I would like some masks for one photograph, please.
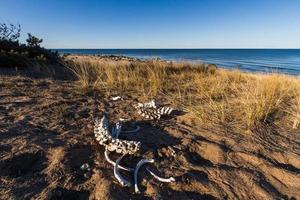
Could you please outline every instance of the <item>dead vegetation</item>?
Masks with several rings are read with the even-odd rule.
[[[98,59],[84,59],[80,58],[71,58],[70,67],[78,79],[78,86],[84,90],[99,90],[108,94],[113,93],[117,93],[121,94],[128,93],[133,94],[142,99],[162,98],[194,114],[201,120],[212,125],[223,124],[233,126],[238,126],[244,130],[250,130],[261,125],[278,123],[285,127],[287,123],[297,129],[299,122],[299,104],[300,78],[277,74],[249,74],[238,71],[217,69],[214,65],[196,64],[184,62],[167,62],[158,60],[140,61],[133,61],[121,60],[117,61]]]

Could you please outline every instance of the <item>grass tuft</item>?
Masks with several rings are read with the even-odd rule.
[[[200,63],[174,62],[167,62],[158,60],[140,61],[121,60],[117,61],[98,59],[92,59],[88,60],[79,58],[72,61],[69,65],[77,78],[79,86],[84,89],[90,88],[103,91],[109,93],[128,93],[144,100],[154,98],[163,99],[179,107],[184,110],[192,113],[205,123],[213,126],[223,124],[228,125],[232,125],[249,130],[257,126],[264,124],[273,124],[276,122],[287,124],[284,119],[288,118],[292,123],[293,128],[298,128],[300,121],[300,82],[299,78],[285,75],[273,74],[256,74],[244,73],[237,70],[229,70],[217,69],[215,65],[205,65]]]

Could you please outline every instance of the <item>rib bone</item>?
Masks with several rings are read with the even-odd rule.
[[[123,131],[122,129],[121,133],[135,133],[139,131],[140,130],[140,126],[136,126],[136,128],[132,130]]]
[[[128,187],[126,186],[130,187],[131,186],[130,182],[123,178],[119,172],[119,164],[121,160],[126,154],[124,154],[118,158],[114,166],[114,175],[120,183],[123,186]]]
[[[105,159],[111,164],[112,164],[114,167],[116,163],[114,161],[109,158],[108,151],[106,148],[104,154],[105,155]],[[126,171],[132,171],[133,173],[134,169],[133,168],[125,167],[121,165],[119,165],[118,168]]]
[[[143,117],[147,119],[159,119],[164,115],[170,115],[173,110],[173,108],[166,106],[159,106],[153,99],[152,101],[144,103],[139,103],[135,106],[138,111],[138,115],[139,114]]]
[[[147,163],[152,163],[155,161],[152,159],[143,159],[139,161],[136,166],[134,173],[134,183],[135,191],[136,193],[140,193],[138,186],[138,172],[141,166]]]
[[[159,181],[164,182],[169,182],[167,183],[174,182],[175,182],[175,179],[173,177],[167,178],[160,177],[150,170],[151,169],[146,168],[146,169],[153,177]]]

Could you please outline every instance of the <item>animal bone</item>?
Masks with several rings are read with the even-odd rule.
[[[138,114],[143,115],[141,116],[147,119],[160,119],[162,115],[170,115],[173,110],[173,108],[167,106],[161,107],[159,107],[155,100],[151,100],[151,101],[144,103],[138,103],[135,107],[137,110],[138,108]]]
[[[112,97],[109,99],[113,101],[122,100],[122,97],[118,96],[114,96],[116,97]]]
[[[157,102],[156,104],[155,100],[151,100],[151,101],[143,103],[139,103],[134,107],[139,108],[157,108]]]
[[[80,167],[81,170],[85,170],[90,171],[90,167],[89,164],[86,163],[84,164]]]
[[[111,164],[112,164],[114,167],[116,163],[112,160],[109,158],[108,151],[106,148],[104,154],[105,155],[105,159]],[[119,165],[118,168],[126,171],[134,171],[134,169],[132,168],[126,167]]]
[[[157,110],[158,113],[162,115],[170,115],[173,110],[173,108],[167,106],[163,106],[165,107],[162,107],[158,109]]]
[[[132,130],[124,131],[121,130],[121,133],[134,133],[138,132],[141,128],[140,126],[136,126],[136,128]]]
[[[136,129],[132,130],[122,131],[121,129],[121,133],[135,133],[139,131],[140,130],[140,126],[137,126]]]
[[[119,168],[118,170],[119,164],[121,160],[126,154],[124,154],[118,158],[114,166],[114,175],[120,183],[123,186],[128,187],[126,186],[130,187],[131,186],[130,182],[123,178],[119,172]]]
[[[120,133],[118,134],[123,133],[134,133],[139,131],[140,130],[140,126],[136,126],[136,129],[132,130],[128,130],[126,131],[122,130],[122,126],[120,129]],[[129,119],[119,118],[119,119],[121,122],[128,121],[129,121]]]
[[[140,142],[132,141],[123,140],[119,139],[111,139],[109,144],[107,145],[107,149],[110,151],[114,151],[118,153],[123,154],[127,153],[130,154],[134,154],[138,151],[139,151],[141,144]]]
[[[125,155],[130,154],[134,154],[140,150],[141,143],[138,141],[131,141],[119,139],[120,133],[132,133],[136,132],[140,130],[140,126],[137,126],[136,129],[127,131],[122,131],[122,126],[120,122],[117,122],[113,128],[109,132],[109,122],[105,115],[100,119],[95,119],[94,131],[95,137],[99,144],[104,146],[105,150],[104,154],[107,161],[114,166],[114,175],[121,185],[126,187],[132,184],[127,180],[122,177],[119,171],[119,169],[125,170],[130,172],[134,170],[134,185],[136,193],[140,193],[138,186],[138,173],[141,166],[147,163],[152,163],[155,161],[152,159],[143,159],[139,161],[134,169],[127,167],[122,166],[119,164],[121,160]],[[146,118],[153,119],[159,119],[163,115],[169,115],[174,109],[166,106],[158,108],[154,100],[151,101],[143,104],[139,103],[136,107],[141,115]],[[154,173],[150,170],[146,168],[149,173],[156,179],[162,182],[173,182],[176,180],[172,177],[168,178],[164,178],[160,177]],[[115,162],[109,158],[109,151],[118,153],[123,154]]]
[[[156,110],[152,109],[147,109],[141,108],[139,109],[138,110],[138,114],[139,114],[143,117],[147,119],[160,119],[161,115]]]
[[[126,154],[135,154],[140,149],[141,143],[136,141],[131,141],[115,138],[109,133],[108,128],[108,121],[104,115],[101,120],[96,119],[95,121],[94,132],[96,139],[99,143],[99,144],[104,146],[106,147],[108,151],[116,151],[117,153]],[[116,127],[118,128],[115,128],[114,134],[119,134],[120,128],[121,127]]]
[[[138,186],[138,179],[137,181],[138,176],[138,172],[141,166],[147,163],[152,163],[155,161],[152,159],[143,159],[139,161],[136,166],[134,173],[134,183],[135,191],[136,193],[140,193]]]
[[[98,141],[102,143],[104,143],[103,139],[101,138],[108,138],[110,134],[109,135],[108,126],[108,121],[106,117],[105,118],[105,114],[101,119],[102,120],[95,119],[94,132],[95,136],[97,140]]]
[[[165,107],[149,109],[148,107],[148,109],[144,108],[138,108],[138,114],[142,115],[141,116],[146,118],[147,119],[159,119],[162,117],[160,116],[166,115],[170,115],[173,110],[173,108],[166,106]]]
[[[112,129],[112,137],[117,139],[118,138],[121,131],[122,126],[118,121]]]
[[[159,181],[164,182],[175,182],[175,179],[173,177],[165,178],[160,177],[150,170],[151,169],[146,168],[146,169],[153,177]]]

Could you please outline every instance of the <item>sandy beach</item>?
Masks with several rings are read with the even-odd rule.
[[[134,87],[116,90],[113,85],[102,84],[96,87],[84,89],[76,77],[72,80],[59,80],[51,78],[33,78],[26,76],[14,76],[0,75],[0,82],[0,181],[1,185],[0,189],[1,199],[197,199],[297,199],[300,195],[300,145],[299,127],[292,127],[293,123],[287,123],[287,115],[278,114],[273,120],[269,115],[266,121],[260,124],[255,123],[248,129],[246,123],[227,119],[217,118],[217,110],[210,110],[209,102],[203,100],[201,104],[208,112],[199,117],[192,106],[190,111],[184,102],[178,103],[174,96],[162,95],[168,92],[165,88],[159,88],[157,93],[153,90],[146,91],[149,96],[136,93]],[[154,179],[142,166],[138,181],[141,194],[136,194],[133,187],[122,187],[114,176],[112,165],[105,160],[103,146],[99,145],[94,136],[94,118],[106,112],[112,125],[121,118],[128,119],[123,124],[123,130],[128,130],[135,126],[142,128],[134,134],[121,134],[121,138],[141,142],[141,151],[137,154],[124,157],[122,165],[134,167],[141,158],[153,158],[156,162],[147,166],[163,177],[174,177],[176,182],[162,183]],[[170,115],[157,120],[146,119],[139,115],[134,105],[154,98],[161,103],[174,107],[175,111]],[[65,59],[90,62],[138,62],[134,59],[115,57],[115,58],[71,55]],[[200,72],[205,80],[216,76],[220,73],[232,73],[241,77],[245,74],[215,69],[216,72]],[[179,77],[181,73],[189,73],[188,70],[194,70],[191,66],[182,71],[178,65],[177,71],[167,72],[167,76]],[[133,182],[132,174],[121,170],[122,175],[131,182]],[[117,153],[110,153],[111,158],[115,160],[119,157]],[[117,96],[123,97],[114,101],[110,99]],[[131,68],[133,76],[136,68]],[[229,98],[238,99],[238,95]],[[182,90],[181,95],[187,95]],[[89,167],[83,169],[86,163]],[[185,79],[190,76],[186,74]]]

